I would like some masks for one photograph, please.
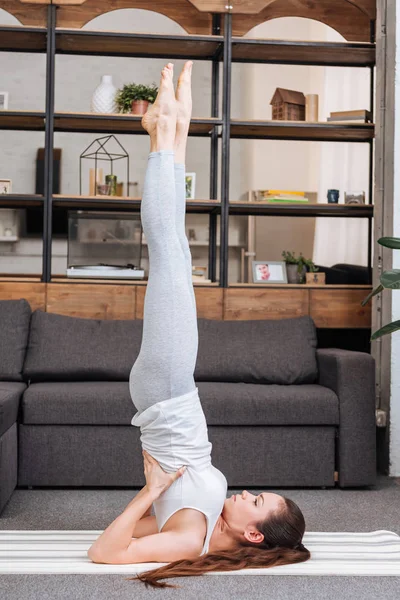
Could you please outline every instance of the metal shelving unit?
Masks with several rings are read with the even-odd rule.
[[[141,117],[126,115],[101,115],[89,113],[54,112],[55,54],[188,59],[210,61],[212,65],[211,117],[192,119],[189,135],[210,138],[210,198],[218,198],[218,162],[219,142],[221,138],[221,201],[187,201],[187,212],[208,214],[210,231],[209,254],[209,279],[216,282],[217,242],[217,216],[220,215],[220,287],[228,287],[228,237],[229,215],[363,217],[369,220],[369,237],[368,258],[371,266],[372,203],[364,206],[317,204],[296,205],[237,202],[229,200],[230,158],[230,139],[254,139],[351,142],[369,143],[369,202],[372,197],[373,124],[317,123],[278,121],[254,121],[231,119],[231,80],[232,62],[251,63],[365,67],[371,70],[370,109],[373,113],[373,70],[375,63],[375,43],[346,43],[243,39],[232,36],[232,14],[224,14],[224,36],[221,35],[221,14],[213,14],[211,35],[164,35],[60,29],[56,27],[57,6],[49,5],[47,29],[31,27],[0,27],[0,51],[46,53],[46,112],[0,111],[0,129],[38,131],[45,131],[45,193],[43,197],[32,195],[12,195],[0,198],[0,206],[19,208],[31,206],[43,206],[43,264],[42,281],[51,282],[52,207],[101,210],[140,210],[140,198],[110,198],[52,195],[53,145],[55,132],[83,132],[132,134],[139,135],[146,134],[140,125]],[[219,64],[223,64],[222,91],[222,115],[218,114],[220,87]]]

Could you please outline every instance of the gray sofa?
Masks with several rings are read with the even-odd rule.
[[[335,485],[335,471],[339,472],[339,487],[362,487],[376,484],[374,373],[374,361],[369,354],[333,349],[316,350],[316,328],[309,317],[275,321],[218,321],[199,319],[199,348],[195,376],[213,444],[213,463],[223,471],[231,487],[330,487]],[[37,486],[62,487],[75,486],[138,487],[144,484],[139,432],[130,422],[135,411],[129,395],[128,383],[129,371],[140,349],[142,321],[106,321],[77,318],[31,310],[26,300],[0,301],[0,513],[16,487]]]

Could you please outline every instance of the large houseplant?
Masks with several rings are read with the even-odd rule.
[[[386,289],[400,289],[400,269],[395,269],[383,272],[380,278],[380,283],[362,302],[362,306],[365,306],[371,298]],[[387,324],[373,333],[370,340],[374,340],[385,335],[390,334],[400,329],[400,320]],[[377,240],[379,245],[393,249],[400,249],[400,238],[388,237],[383,237]]]
[[[115,100],[120,113],[144,114],[147,110],[149,103],[154,103],[157,96],[158,90],[156,85],[147,86],[143,84],[138,84],[133,83],[129,84],[126,84],[120,89],[117,92]]]

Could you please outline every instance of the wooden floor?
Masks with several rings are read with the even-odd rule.
[[[236,284],[226,288],[222,288],[215,284],[194,284],[198,317],[202,318],[222,320],[245,320],[290,318],[307,315],[312,317],[317,327],[324,328],[371,328],[371,305],[362,307],[361,302],[371,290],[371,286],[348,286],[334,285],[316,286],[304,285]],[[25,298],[30,304],[33,310],[38,309],[48,312],[79,317],[99,319],[142,319],[146,286],[146,282],[113,282],[78,280],[71,281],[61,277],[50,283],[42,283],[39,278],[3,277],[0,280],[0,300]]]

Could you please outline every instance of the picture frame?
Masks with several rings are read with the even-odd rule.
[[[12,180],[10,179],[0,179],[0,195],[5,194],[11,194],[12,188]]]
[[[4,91],[0,91],[0,110],[6,110],[8,109],[8,105],[9,93]]]
[[[252,261],[252,265],[253,283],[268,284],[287,284],[287,280],[286,263],[283,261]]]
[[[186,199],[192,200],[195,199],[196,174],[195,172],[187,172],[185,176]]]

